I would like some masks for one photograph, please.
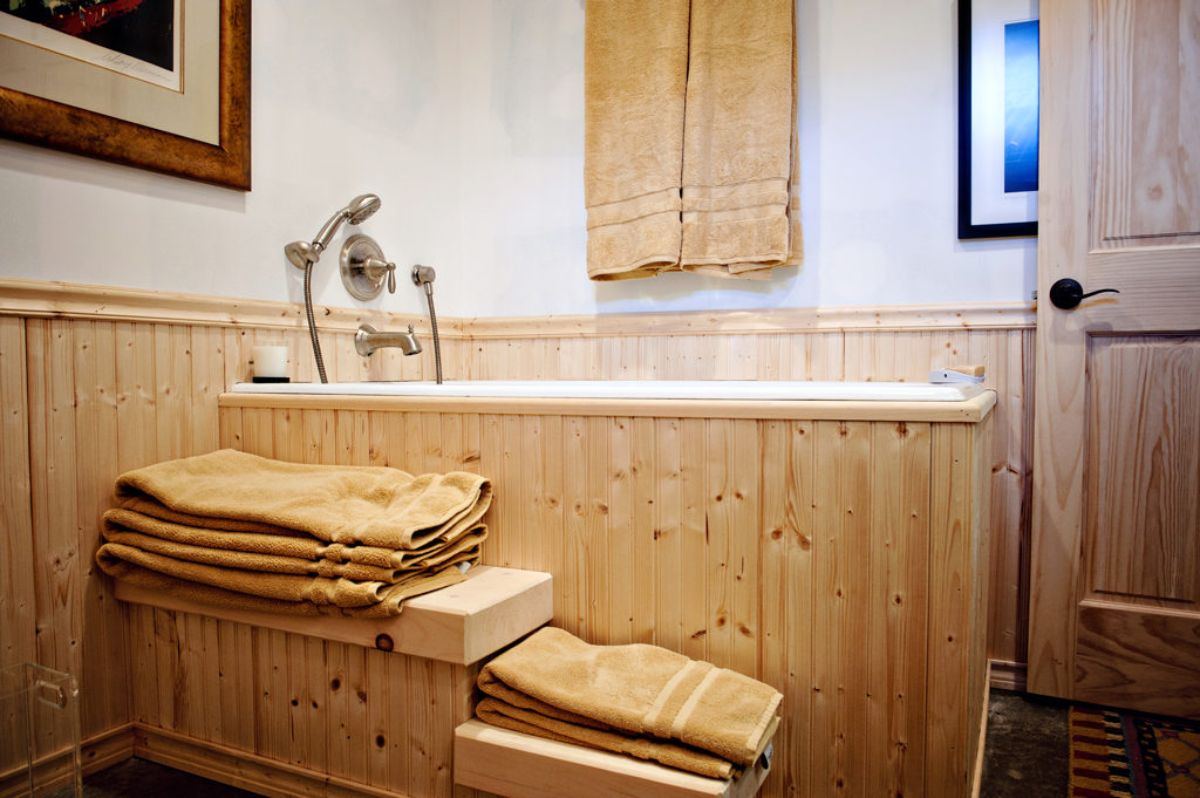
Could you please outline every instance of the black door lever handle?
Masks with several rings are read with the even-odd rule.
[[[1118,289],[1110,288],[1100,289],[1085,293],[1082,286],[1078,281],[1071,278],[1062,278],[1051,285],[1050,292],[1050,301],[1057,308],[1067,310],[1077,307],[1083,299],[1104,293],[1121,293]]]

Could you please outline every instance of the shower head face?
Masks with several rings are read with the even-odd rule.
[[[345,211],[347,221],[352,224],[359,225],[381,208],[381,199],[375,194],[362,194],[353,198],[347,206]]]
[[[284,251],[286,256],[291,263],[298,268],[305,269],[310,264],[315,264],[320,258],[321,250],[316,247],[311,243],[306,241],[296,241],[285,246]]]

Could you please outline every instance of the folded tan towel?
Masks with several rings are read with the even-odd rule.
[[[465,576],[458,568],[452,567],[427,575],[419,581],[399,587],[385,596],[385,601],[371,606],[356,608],[345,608],[302,601],[287,601],[246,594],[176,578],[126,561],[107,557],[97,557],[103,571],[125,583],[168,594],[186,601],[213,606],[260,611],[272,613],[315,617],[322,616],[347,617],[361,619],[378,619],[398,615],[403,602],[416,596],[454,585],[464,580]]]
[[[209,526],[196,527],[121,508],[110,509],[102,516],[102,531],[105,539],[114,542],[130,542],[115,536],[129,532],[160,539],[164,542],[224,551],[231,554],[235,552],[298,559],[310,565],[304,569],[293,565],[288,572],[314,573],[316,569],[344,563],[363,567],[359,569],[346,567],[341,575],[358,579],[391,579],[390,573],[429,567],[438,563],[465,538],[481,544],[486,528],[479,523],[487,508],[487,503],[480,503],[437,537],[418,549],[390,549],[382,547],[328,543],[300,534],[281,535],[258,532],[231,532],[216,528],[210,519],[205,519]],[[225,563],[231,567],[246,567],[229,558]],[[154,550],[170,554],[160,543]],[[171,514],[177,520],[187,520],[186,516]]]
[[[797,93],[794,1],[788,0],[657,0],[588,0],[586,11],[585,48],[585,197],[588,213],[588,274],[594,280],[624,279],[683,269],[732,277],[763,278],[775,267],[800,263],[802,248],[799,208],[799,155],[796,132]]]
[[[587,263],[589,276],[596,281],[655,275],[659,270],[678,270],[681,240],[680,197],[690,0],[588,0],[585,21],[585,201],[588,213]]]
[[[692,0],[683,163],[681,268],[727,276],[762,277],[775,267],[800,263],[801,253],[798,189],[799,152],[794,150],[796,115],[794,0]]]
[[[219,533],[203,530],[197,535],[186,535],[188,528],[166,524],[118,510],[105,513],[102,533],[105,541],[176,559],[244,571],[316,576],[328,579],[347,579],[359,582],[395,583],[417,571],[431,570],[473,549],[477,549],[486,537],[486,527],[478,526],[433,553],[406,560],[402,567],[384,567],[352,561],[347,562],[321,557],[318,552],[305,557],[304,548],[319,549],[321,544],[296,538],[274,539],[297,544],[278,548],[273,552],[230,549]],[[181,530],[179,537],[192,540],[187,542],[132,530],[150,526]],[[364,549],[390,554],[389,550],[369,547],[351,547],[350,551]],[[217,538],[216,545],[198,544],[197,539]],[[297,550],[295,554],[284,554],[280,550]]]
[[[490,503],[491,487],[485,476],[463,472],[414,476],[394,468],[295,464],[268,459],[232,450],[222,450],[208,454],[169,461],[128,472],[117,479],[118,502],[152,515],[155,503],[165,508],[164,520],[229,529],[229,521],[250,523],[244,530],[265,533],[274,528],[303,532],[327,542],[361,544],[397,549],[419,549]]]
[[[750,766],[762,752],[777,726],[781,693],[752,678],[651,645],[592,646],[559,628],[545,627],[485,665],[477,681],[481,690],[498,703],[481,704],[480,718],[523,730],[628,753],[715,777],[729,777],[736,767]],[[696,758],[696,749],[717,756]]]

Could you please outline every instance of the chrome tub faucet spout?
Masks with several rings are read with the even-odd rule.
[[[368,357],[378,349],[388,347],[399,348],[406,357],[421,353],[422,348],[415,335],[413,326],[409,324],[407,332],[380,332],[368,324],[362,324],[355,335],[355,347],[358,354],[364,357]]]

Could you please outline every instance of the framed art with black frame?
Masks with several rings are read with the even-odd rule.
[[[1037,208],[1039,92],[1038,0],[960,0],[959,37],[958,238],[963,239],[1027,236],[1037,235]]]

